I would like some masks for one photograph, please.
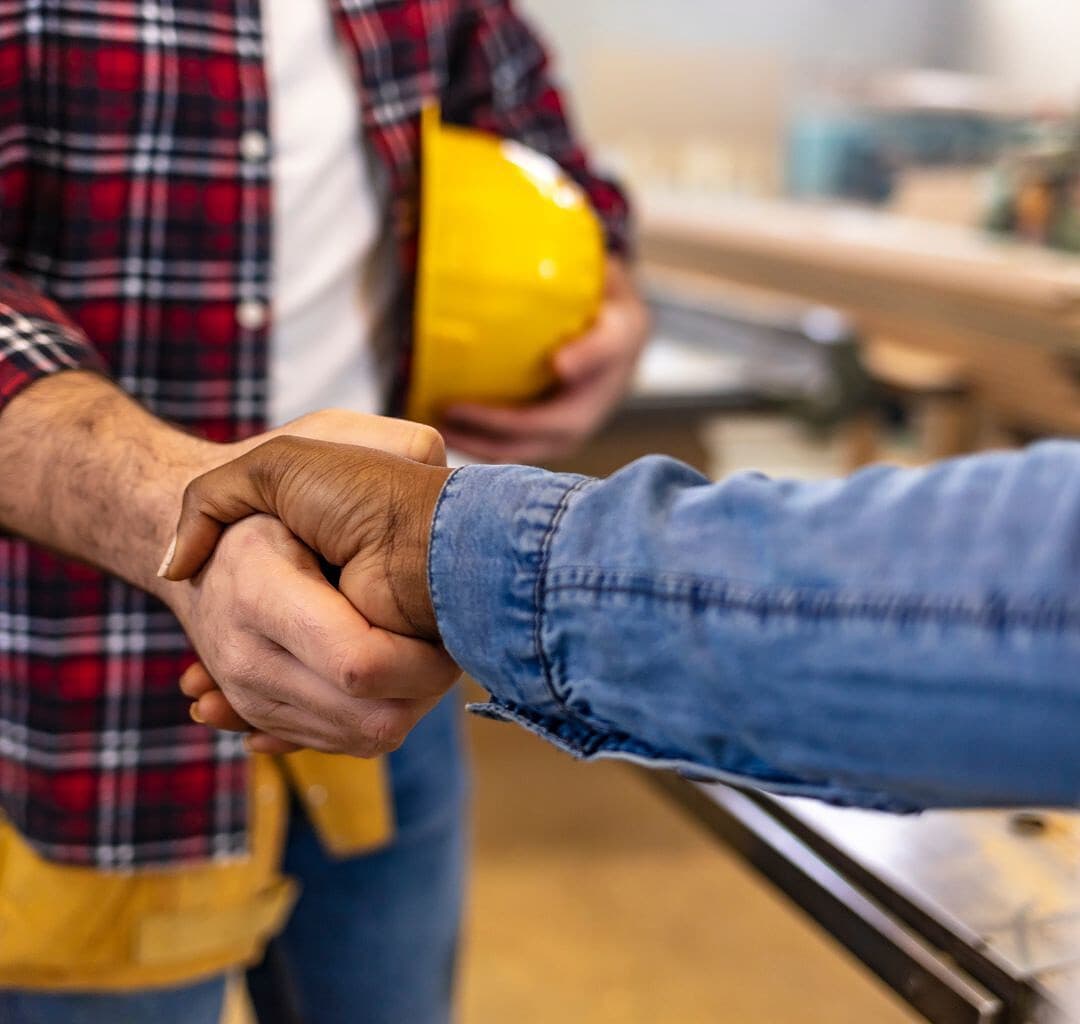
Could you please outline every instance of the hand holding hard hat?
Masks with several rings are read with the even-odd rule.
[[[617,260],[605,258],[601,228],[583,193],[552,160],[523,146],[471,129],[440,125],[436,110],[428,109],[422,119],[422,206],[414,365],[407,407],[408,417],[439,425],[453,446],[490,461],[537,461],[565,453],[596,429],[625,392],[644,339],[647,317],[627,272]]]

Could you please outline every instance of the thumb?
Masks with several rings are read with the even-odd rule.
[[[186,487],[175,536],[158,573],[161,577],[171,581],[188,579],[199,571],[211,555],[225,527],[238,520],[260,512],[276,515],[276,494],[283,467],[289,463],[293,439],[276,438],[239,457],[192,480]]]

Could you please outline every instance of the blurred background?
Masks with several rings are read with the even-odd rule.
[[[718,475],[749,467],[784,475],[824,477],[882,458],[914,464],[954,453],[1080,433],[1080,6],[1069,0],[521,0],[554,52],[586,140],[636,197],[640,265],[657,323],[634,395],[613,425],[573,467],[603,474],[647,451],[667,451]],[[468,1024],[778,1022],[1017,1021],[1078,1018],[1069,997],[1080,969],[1080,892],[1075,877],[1080,831],[1070,814],[943,814],[900,820],[753,798],[678,781],[647,780],[625,766],[579,766],[516,730],[470,721],[477,769],[475,848],[462,1011]]]

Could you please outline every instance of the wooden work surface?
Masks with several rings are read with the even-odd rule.
[[[863,209],[779,201],[692,199],[646,193],[640,200],[641,253],[646,267],[688,272],[760,288],[847,310],[873,331],[935,332],[1080,350],[1080,259],[1000,240],[979,231],[919,221]]]

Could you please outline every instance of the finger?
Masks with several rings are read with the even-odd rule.
[[[445,414],[444,433],[449,443],[451,435],[465,431],[482,432],[502,439],[535,440],[546,438],[556,439],[575,433],[583,424],[587,410],[587,398],[591,390],[586,386],[561,391],[553,397],[520,407],[488,406],[466,404],[452,406]]]
[[[552,398],[522,408],[458,406],[449,411],[443,429],[447,443],[477,457],[497,461],[534,461],[571,453],[596,429],[617,401],[622,389],[619,380],[609,375],[600,375],[583,384],[566,388]]]
[[[464,431],[458,432],[446,427],[445,434],[448,446],[482,462],[498,464],[535,464],[572,454],[580,444],[580,440],[569,438],[555,438],[527,441],[509,441],[483,434]]]
[[[375,756],[375,748],[355,738],[342,735],[332,735],[314,718],[297,712],[294,718],[287,720],[284,716],[274,727],[275,733],[251,730],[244,737],[244,746],[250,753],[281,754],[303,749],[335,754],[354,753],[358,756]]]
[[[311,672],[353,696],[372,698],[424,698],[441,695],[456,679],[459,671],[442,647],[370,626],[344,596],[316,572],[309,575],[297,568],[279,591],[285,597],[266,609],[264,636],[289,652]]]
[[[554,354],[553,363],[556,374],[565,384],[579,383],[611,367],[629,361],[636,350],[636,340],[620,329],[620,324],[612,317],[608,316],[601,319],[594,328],[578,339],[563,346]]]
[[[252,753],[270,755],[280,755],[294,752],[303,749],[301,745],[261,733],[256,732],[249,735],[245,740],[245,747]]]
[[[331,745],[334,738],[351,728],[355,731],[370,712],[366,702],[350,699],[332,684],[318,677],[284,650],[269,648],[260,662],[260,675],[256,680],[231,682],[224,691],[213,691],[200,697],[197,707],[198,715],[208,725],[233,731],[260,732],[312,747]],[[236,729],[237,720],[243,723],[243,729]]]
[[[446,466],[446,451],[444,442],[438,431],[429,426],[407,420],[352,412],[344,410],[325,410],[301,417],[265,435],[266,439],[282,436],[298,437],[310,440],[331,442],[377,449],[402,457],[434,466]]]
[[[438,697],[455,683],[460,671],[441,646],[376,628],[366,623],[342,594],[325,584],[326,594],[317,594],[321,584],[312,581],[311,600],[292,609],[282,608],[280,616],[268,624],[267,637],[287,650],[312,672],[352,697],[395,700]]]
[[[236,712],[227,698],[220,690],[214,689],[203,694],[192,706],[192,717],[202,724],[221,730],[237,732],[248,732],[251,728],[250,724]]]
[[[589,331],[579,339],[564,346],[556,352],[553,362],[555,372],[564,383],[580,382],[609,368],[620,367],[620,372],[629,373],[648,338],[650,318],[648,310],[641,299],[632,277],[623,263],[616,258],[608,261],[605,287],[605,298],[596,321]]]
[[[351,696],[374,700],[424,700],[441,698],[460,678],[461,670],[441,646],[376,628],[356,659],[344,668],[337,683]]]
[[[174,581],[190,578],[200,569],[212,553],[226,525],[258,512],[274,512],[272,499],[275,474],[273,451],[265,452],[269,444],[246,454],[191,481],[185,490],[175,536],[159,571],[159,576]],[[255,480],[268,477],[269,486],[263,489]]]
[[[234,711],[255,730],[315,749],[351,752],[360,756],[370,756],[374,749],[388,749],[404,721],[411,721],[436,703],[457,678],[458,670],[445,654],[437,660],[440,679],[434,696],[421,699],[373,699],[351,696],[342,686],[321,677],[302,664],[286,650],[269,645],[259,660],[258,677],[245,682],[237,680],[222,688]],[[394,637],[403,643],[435,649],[418,641]],[[397,679],[399,669],[393,664],[388,667],[391,678]],[[399,659],[398,651],[391,649],[389,659]],[[391,686],[389,692],[397,692],[398,686]]]
[[[182,693],[190,699],[196,701],[205,693],[217,689],[217,684],[201,662],[196,661],[183,672],[179,681],[179,687]]]
[[[274,701],[252,718],[258,720],[257,732],[262,733],[298,746],[330,753],[345,753],[362,757],[372,757],[396,749],[413,726],[438,703],[438,699],[420,700],[357,700],[336,692],[319,694],[308,708]]]

